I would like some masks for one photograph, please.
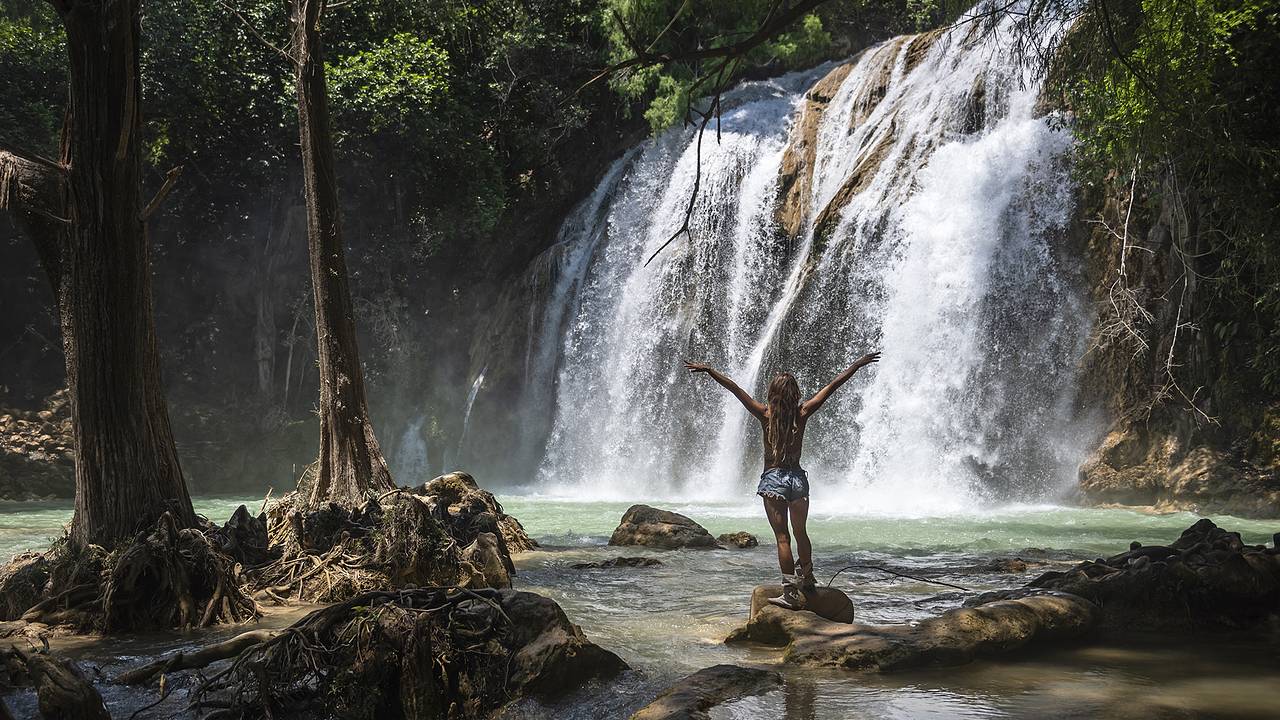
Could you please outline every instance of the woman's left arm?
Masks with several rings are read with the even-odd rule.
[[[833,393],[853,376],[856,371],[862,367],[877,362],[880,357],[880,352],[875,352],[864,355],[860,358],[807,401],[801,405],[801,417],[807,417],[817,412]]]

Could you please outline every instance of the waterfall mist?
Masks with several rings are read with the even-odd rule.
[[[683,359],[712,363],[760,398],[772,373],[792,371],[810,395],[865,351],[883,350],[883,362],[856,375],[809,425],[804,452],[818,507],[839,512],[948,512],[989,502],[1046,500],[1072,480],[1084,438],[1073,417],[1074,371],[1089,327],[1074,269],[1061,252],[1074,197],[1066,158],[1070,133],[1036,111],[1041,82],[1012,60],[1007,27],[981,34],[973,24],[948,31],[886,41],[847,64],[742,85],[726,97],[718,143],[710,131],[702,146],[701,189],[692,215],[693,238],[673,244],[646,268],[643,261],[681,225],[697,170],[691,131],[670,131],[618,161],[595,194],[567,221],[553,253],[560,269],[526,354],[527,399],[518,411],[551,419],[534,490],[587,498],[680,497],[694,499],[750,498],[759,469],[759,428],[732,396],[702,376],[687,376]],[[799,225],[788,232],[780,199],[799,186]],[[810,146],[812,153],[800,186],[786,154]],[[816,105],[814,83],[826,75],[831,94]]]

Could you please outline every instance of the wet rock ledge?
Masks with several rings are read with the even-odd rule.
[[[913,625],[875,625],[835,622],[806,611],[792,611],[765,604],[753,614],[746,625],[730,634],[725,643],[753,642],[786,648],[782,661],[792,664],[884,672],[931,666],[961,665],[980,657],[1006,653],[1026,646],[1077,639],[1090,633],[1098,622],[1099,612],[1092,602],[1070,594],[1046,592],[1028,597],[996,601],[976,607],[958,608]]]
[[[1095,629],[1114,631],[1141,629],[1188,631],[1274,627],[1280,622],[1280,535],[1275,536],[1272,547],[1245,544],[1239,533],[1224,530],[1208,519],[1201,519],[1168,545],[1144,546],[1134,541],[1127,552],[1078,564],[1069,570],[1046,572],[1024,587],[979,594],[963,606],[914,624],[876,626],[836,622],[807,611],[789,611],[759,601],[770,589],[757,587],[748,624],[730,634],[726,643],[751,642],[786,648],[782,661],[795,664],[873,671],[890,671],[929,666],[964,664],[978,657],[1002,654],[1032,645],[1047,645],[1086,638]]]
[[[1238,532],[1226,531],[1205,517],[1191,526],[1169,545],[1144,546],[1134,541],[1128,551],[1109,557],[1083,562],[1064,572],[1048,571],[1029,583],[1027,589],[1047,589],[1071,593],[1089,600],[1101,607],[1101,619],[1105,627],[1123,629],[1184,630],[1245,629],[1264,625],[1280,617],[1280,555],[1275,546],[1246,545]],[[1025,591],[997,591],[979,596],[971,602],[982,603]]]

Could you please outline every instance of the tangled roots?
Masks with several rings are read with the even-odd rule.
[[[338,602],[367,591],[426,586],[509,587],[514,568],[500,534],[485,531],[486,526],[460,522],[437,497],[419,489],[391,491],[353,510],[333,503],[318,510],[307,510],[296,492],[272,504],[267,511],[271,547],[281,550],[280,558],[249,573],[258,600],[266,601],[302,600],[309,602]]]
[[[234,623],[256,618],[261,614],[256,604],[241,588],[240,569],[228,556],[217,550],[203,532],[190,528],[178,529],[172,515],[165,513],[151,532],[120,551],[105,583],[102,598],[104,631],[110,632],[162,627],[204,627],[218,623]]]
[[[220,707],[231,717],[456,718],[487,717],[492,710],[522,695],[553,696],[590,679],[610,676],[627,667],[617,656],[589,642],[552,600],[528,593],[505,590],[434,587],[364,593],[312,613],[279,634],[242,652],[231,664],[195,689],[193,708]]]
[[[62,541],[46,553],[20,555],[0,571],[0,608],[5,620],[20,619],[28,623],[74,627],[82,631],[119,632],[166,628],[202,627],[218,623],[235,623],[259,617],[260,608],[243,590],[244,581],[239,564],[219,548],[202,529],[178,527],[173,515],[164,513],[153,527],[109,554],[98,546],[75,548]]]

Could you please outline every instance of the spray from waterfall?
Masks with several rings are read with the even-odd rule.
[[[426,479],[430,477],[430,471],[426,438],[423,430],[427,419],[425,414],[419,413],[409,422],[400,436],[392,462],[393,476],[403,483],[413,484],[415,478]]]

